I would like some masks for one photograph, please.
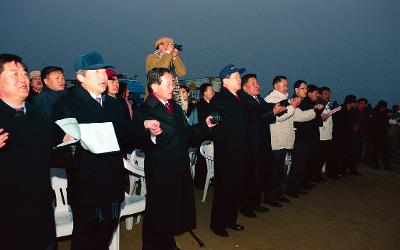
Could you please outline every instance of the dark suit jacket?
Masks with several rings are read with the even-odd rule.
[[[272,110],[275,104],[266,103],[264,99],[258,97],[259,102],[252,96],[240,90],[238,94],[246,110],[250,120],[250,137],[252,156],[252,161],[254,165],[254,174],[248,181],[257,185],[258,188],[266,188],[268,177],[271,175],[269,170],[272,166],[272,154],[270,129],[269,124],[277,122]],[[254,183],[255,179],[257,183]]]
[[[222,119],[218,125],[212,128],[213,139],[214,143],[214,153],[215,183],[214,192],[217,192],[221,195],[229,196],[235,199],[240,199],[239,195],[243,190],[243,178],[247,173],[246,168],[251,158],[249,130],[250,126],[248,115],[242,101],[237,100],[235,96],[226,88],[222,88],[220,92],[216,93],[210,102],[210,110],[219,113]]]
[[[50,183],[50,155],[51,145],[50,138],[51,124],[47,117],[33,106],[26,102],[26,114],[21,116],[16,116],[16,111],[1,100],[0,101],[0,127],[9,133],[9,138],[6,142],[6,146],[0,149],[1,174],[0,177],[0,191],[2,202],[0,213],[0,218],[1,224],[6,233],[3,234],[2,241],[2,249],[46,249],[55,238],[54,212],[52,205],[52,189]]]
[[[202,132],[200,130],[201,124],[193,126],[189,126],[186,118],[180,106],[172,101],[173,113],[172,115],[156,97],[149,95],[145,102],[140,105],[135,111],[133,121],[140,122],[147,119],[155,119],[161,122],[162,134],[156,137],[156,145],[150,148],[145,149],[145,167],[147,192],[145,218],[147,225],[157,232],[171,232],[175,234],[179,234],[196,227],[195,204],[193,190],[193,183],[190,170],[188,150],[189,142],[198,137],[202,133],[206,133],[206,128],[202,126]]]
[[[69,194],[73,205],[99,205],[122,201],[124,197],[124,181],[123,177],[124,169],[122,159],[123,155],[122,151],[99,154],[92,153],[82,148],[75,159],[69,185]],[[130,146],[140,147],[150,142],[150,133],[144,129],[143,123],[135,126],[127,120],[120,105],[117,100],[106,95],[102,106],[90,96],[89,92],[79,86],[69,93],[59,98],[55,103],[53,109],[53,121],[65,118],[76,118],[79,123],[97,123],[112,122],[118,142],[121,148],[128,144],[134,144]],[[54,133],[57,134],[59,130]]]

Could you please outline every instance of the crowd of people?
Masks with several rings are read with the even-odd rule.
[[[194,187],[202,188],[205,181],[206,169],[204,160],[199,156],[193,181],[189,167],[188,148],[198,148],[204,140],[214,141],[214,194],[209,228],[219,237],[229,237],[229,230],[243,231],[246,227],[238,223],[238,213],[252,219],[269,210],[265,205],[280,207],[306,194],[319,183],[352,175],[360,176],[359,163],[363,162],[375,169],[380,168],[380,161],[386,170],[392,170],[391,159],[399,144],[400,113],[398,104],[388,111],[386,101],[379,101],[373,109],[366,99],[347,94],[342,105],[330,102],[330,87],[309,84],[303,80],[296,80],[291,88],[285,75],[278,75],[272,81],[272,91],[262,97],[260,84],[256,74],[245,74],[246,69],[230,64],[219,71],[222,88],[216,91],[211,83],[205,83],[200,86],[201,99],[194,103],[190,98],[190,88],[178,84],[178,78],[186,75],[186,69],[172,38],[162,37],[155,42],[155,51],[146,57],[146,98],[140,106],[133,105],[129,98],[127,86],[119,83],[116,70],[112,65],[105,63],[102,55],[95,51],[78,56],[73,63],[79,86],[66,90],[63,69],[57,66],[47,66],[40,71],[29,72],[21,57],[11,54],[0,54],[0,162],[4,165],[1,181],[1,194],[7,205],[2,206],[1,219],[8,232],[2,243],[5,249],[55,249],[55,230],[53,208],[53,195],[50,183],[50,167],[67,168],[69,185],[68,194],[74,220],[71,249],[107,249],[120,218],[120,207],[124,197],[124,169],[122,159],[135,148],[143,149],[145,156],[146,188],[146,206],[142,228],[143,249],[166,250],[178,249],[174,237],[196,227],[196,213]],[[113,130],[110,136],[116,139],[119,149],[96,153],[78,143],[67,143],[77,140],[54,122],[74,117],[79,124],[96,124],[111,123]],[[29,212],[20,204],[22,196],[29,206]],[[291,160],[290,169],[286,163],[290,155]],[[70,146],[56,147],[63,143]],[[294,94],[289,96],[290,87]]]

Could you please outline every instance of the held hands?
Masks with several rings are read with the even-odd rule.
[[[314,105],[314,109],[316,110],[320,110],[324,109],[324,105],[320,104],[316,104],[318,105]]]
[[[301,102],[301,98],[299,97],[295,97],[293,98],[292,98],[290,103],[293,108],[297,108],[300,104]]]
[[[206,123],[209,128],[211,128],[217,125],[218,124],[213,124],[211,120],[214,118],[212,116],[208,116],[206,119]]]
[[[4,129],[0,129],[0,149],[6,145],[5,141],[9,138],[8,137],[9,134],[5,132],[4,131],[3,133]]]
[[[273,107],[273,111],[274,115],[277,114],[281,113],[285,111],[286,111],[286,107],[282,106],[278,103]]]
[[[323,122],[327,120],[329,117],[329,115],[325,114],[321,114],[321,118]]]
[[[156,120],[145,120],[144,123],[144,127],[147,129],[149,129],[152,136],[157,136],[161,134],[162,133],[162,129],[160,127],[160,122]]]

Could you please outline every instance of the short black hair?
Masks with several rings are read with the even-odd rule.
[[[351,95],[348,95],[345,97],[344,104],[355,103],[357,99],[355,95],[349,94]]]
[[[306,81],[302,80],[297,80],[294,84],[294,89],[299,88],[303,83],[307,85]]]
[[[275,76],[273,79],[272,84],[273,88],[275,84],[281,82],[283,80],[287,80],[287,77],[282,75],[277,75],[279,76]]]
[[[393,110],[398,109],[399,109],[399,105],[396,104],[392,106],[392,108]]]
[[[206,91],[209,86],[213,87],[214,86],[210,83],[203,83],[200,87],[200,92],[201,96],[203,96],[205,91]]]
[[[247,84],[247,83],[250,78],[254,78],[257,79],[257,75],[255,74],[247,74],[243,76],[241,80],[241,85],[243,88],[243,85]]]
[[[4,70],[4,64],[12,62],[19,63],[22,65],[25,70],[25,71],[29,71],[28,70],[26,66],[22,61],[22,58],[14,54],[10,54],[4,53],[5,54],[0,54],[0,75]]]
[[[179,85],[179,90],[181,88],[185,89],[188,94],[190,91],[189,87],[186,85]]]
[[[357,104],[358,103],[362,101],[364,101],[366,105],[367,103],[368,105],[368,100],[365,98],[360,98],[357,100]]]
[[[161,83],[161,77],[166,73],[168,73],[173,74],[170,72],[172,71],[167,68],[158,68],[158,67],[151,69],[147,74],[147,87],[150,94],[152,92],[151,85],[154,84],[160,85]]]
[[[323,91],[329,91],[330,93],[330,88],[325,86],[319,88],[319,92],[321,95]]]
[[[313,84],[311,84],[307,86],[307,92],[310,93],[317,91],[319,92],[319,88],[315,85]]]
[[[64,73],[63,69],[61,67],[55,66],[47,66],[41,70],[41,79],[43,83],[45,78],[46,79],[52,72],[56,72],[59,71],[63,73]]]

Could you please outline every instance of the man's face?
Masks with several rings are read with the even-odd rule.
[[[108,78],[107,82],[108,94],[109,95],[114,96],[118,93],[119,89],[119,83],[117,77],[112,77],[114,78]]]
[[[167,50],[169,51],[173,51],[172,50],[174,46],[174,41],[172,40],[167,40],[165,41],[159,45],[159,48],[157,49],[163,53]]]
[[[210,100],[215,94],[214,90],[212,86],[208,86],[205,91],[204,90],[203,96],[205,100]]]
[[[366,102],[364,101],[359,101],[358,103],[358,107],[360,111],[364,111],[366,108]]]
[[[324,90],[323,92],[322,90],[321,97],[321,98],[325,100],[326,101],[330,101],[330,91],[328,90]]]
[[[184,101],[188,101],[189,97],[189,93],[187,92],[185,88],[181,88],[179,89],[182,96],[182,98]]]
[[[299,86],[299,87],[295,89],[296,95],[302,98],[305,98],[307,95],[307,84],[303,83]]]
[[[240,74],[239,72],[235,72],[231,74],[229,78],[225,78],[224,81],[224,87],[225,87],[230,91],[234,93],[241,89],[241,79]]]
[[[253,77],[252,77],[248,79],[247,83],[243,85],[243,90],[247,93],[252,96],[256,96],[260,94],[260,85],[257,79]]]
[[[31,78],[31,86],[33,90],[37,92],[41,92],[43,90],[43,86],[40,75],[36,75]]]
[[[59,71],[54,71],[47,75],[47,76],[44,80],[44,82],[49,89],[56,91],[60,91],[64,90],[65,86],[65,81],[63,72]]]
[[[0,75],[0,98],[11,102],[16,103],[14,101],[21,103],[28,97],[29,93],[29,79],[28,74],[24,68],[22,64],[14,62],[8,62],[3,65],[4,70]]]
[[[161,83],[159,84],[152,84],[151,86],[153,90],[154,95],[159,99],[165,101],[166,101],[172,98],[172,94],[174,87],[174,83],[172,74],[168,73],[165,73],[164,75],[160,77]]]
[[[84,88],[91,93],[95,95],[100,95],[106,90],[108,77],[106,73],[106,69],[105,68],[101,68],[101,69],[90,70],[86,70],[86,72],[84,76],[80,74],[76,74],[78,79],[82,84],[83,89]]]
[[[288,88],[288,83],[286,79],[283,79],[279,82],[274,84],[274,89],[283,94],[287,94]]]
[[[314,102],[318,99],[318,90],[316,90],[312,92],[308,92],[307,94],[310,100]]]

